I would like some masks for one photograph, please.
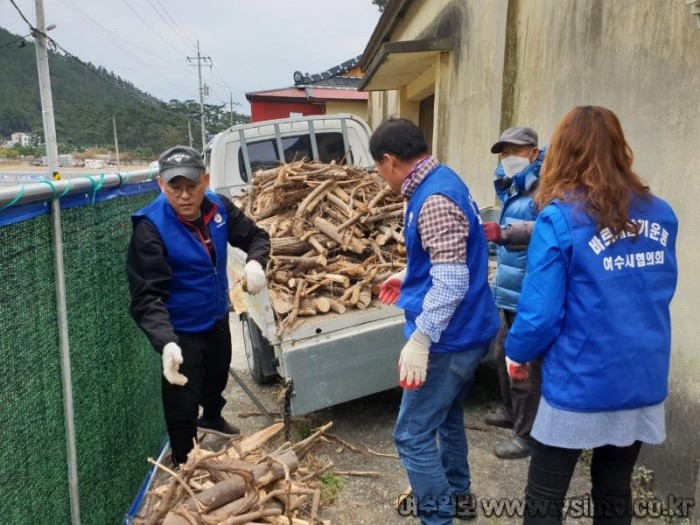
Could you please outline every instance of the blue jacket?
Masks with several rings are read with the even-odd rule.
[[[193,333],[206,331],[212,327],[216,321],[224,317],[228,311],[228,284],[226,268],[228,238],[227,215],[226,208],[215,193],[207,190],[206,197],[215,203],[214,217],[209,229],[214,245],[216,264],[213,265],[208,251],[199,239],[182,224],[162,194],[151,203],[133,215],[134,222],[145,216],[157,229],[164,243],[172,273],[169,297],[166,304],[172,325],[176,331]]]
[[[536,188],[545,153],[543,148],[535,161],[513,177],[511,187],[504,190],[499,188],[498,181],[506,176],[500,164],[494,174],[496,178],[495,185],[496,192],[502,203],[502,209],[499,223],[503,227],[515,222],[534,221],[538,212],[532,198],[532,194]],[[516,311],[526,270],[527,251],[522,247],[511,247],[500,245],[497,250],[497,257],[498,265],[494,287],[494,294],[496,307],[511,311]]]
[[[397,306],[405,310],[405,332],[407,339],[416,329],[415,321],[422,311],[424,298],[432,286],[430,255],[424,250],[418,231],[418,215],[426,199],[435,194],[444,195],[454,202],[469,220],[469,237],[467,243],[467,266],[469,273],[469,287],[463,300],[456,309],[447,327],[442,333],[438,342],[431,345],[431,351],[444,353],[471,350],[487,346],[498,330],[499,321],[488,283],[488,267],[486,242],[478,209],[464,183],[456,173],[444,165],[440,165],[423,180],[412,195],[407,206],[404,232],[408,257],[407,272],[401,290]]]
[[[677,265],[675,247],[678,224],[672,209],[665,201],[652,196],[649,200],[637,201],[630,208],[630,218],[639,225],[640,235],[633,237],[625,236],[614,241],[607,228],[599,231],[590,216],[573,205],[555,201],[545,208],[537,220],[528,252],[528,271],[516,320],[506,340],[506,354],[516,362],[528,362],[544,353],[542,392],[548,403],[557,408],[570,411],[597,412],[638,408],[658,404],[667,397],[671,334],[669,306],[677,284]]]

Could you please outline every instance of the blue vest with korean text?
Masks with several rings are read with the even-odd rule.
[[[598,231],[595,222],[575,204],[558,202],[550,204],[560,208],[567,222],[572,238],[564,312],[560,332],[544,360],[543,394],[551,406],[567,410],[590,412],[629,409],[655,405],[667,397],[671,339],[670,304],[677,283],[677,266],[675,247],[678,223],[672,209],[664,200],[654,197],[643,200],[636,199],[631,203],[629,217],[639,228],[637,236],[620,235],[616,240],[607,228]]]
[[[178,218],[163,194],[148,205],[134,214],[132,220],[136,221],[145,216],[157,229],[163,241],[167,254],[167,259],[172,271],[172,280],[170,286],[170,295],[166,303],[172,325],[176,331],[192,333],[202,332],[211,328],[216,321],[224,317],[228,311],[228,283],[226,269],[228,237],[227,215],[225,207],[217,195],[208,190],[205,197],[219,206],[214,217],[209,224],[209,231],[214,245],[216,265],[213,264],[208,251],[196,233],[192,233]]]
[[[469,273],[469,288],[464,298],[455,311],[448,326],[442,333],[439,342],[431,344],[430,351],[445,353],[476,349],[488,345],[498,329],[499,322],[492,295],[487,281],[488,273],[487,248],[478,209],[464,183],[456,173],[444,165],[440,165],[425,177],[411,197],[407,206],[404,232],[408,257],[407,272],[401,290],[397,306],[405,310],[405,334],[408,339],[416,328],[415,321],[422,311],[424,299],[432,284],[430,256],[423,248],[418,229],[418,215],[426,199],[433,195],[440,194],[446,196],[457,205],[469,221],[469,235],[467,245],[467,265]]]

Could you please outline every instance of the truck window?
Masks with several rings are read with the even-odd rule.
[[[326,133],[316,133],[318,152],[320,161],[324,163],[330,163],[333,159],[339,164],[342,158],[344,163],[346,163],[348,159],[343,159],[345,154],[342,133],[334,132],[330,132]]]
[[[254,172],[259,169],[266,169],[279,165],[279,158],[277,152],[277,148],[274,140],[265,140],[257,142],[249,142],[247,145],[249,158],[252,171]],[[247,173],[243,157],[242,147],[238,153],[239,170],[242,179],[246,182],[250,182],[250,174]]]
[[[310,137],[307,135],[302,135],[304,136],[282,138],[282,145],[284,152],[285,162],[290,163],[294,161],[299,161],[303,159],[308,160],[312,158]]]
[[[271,168],[279,164],[276,139],[267,139],[260,141],[247,143],[248,153],[252,171]],[[334,160],[338,163],[343,159],[344,164],[350,159],[344,158],[345,154],[343,143],[342,133],[336,132],[321,132],[316,134],[319,160],[324,163],[329,163]],[[287,163],[304,159],[308,160],[312,159],[312,152],[310,136],[307,134],[298,136],[281,138],[284,158]],[[245,168],[242,147],[238,152],[238,162],[241,178],[246,182],[250,182],[250,177]]]
[[[342,133],[332,132],[316,133],[319,160],[324,163],[329,163],[333,160],[339,162],[343,157],[344,153]],[[308,160],[312,158],[311,140],[309,135],[302,135],[295,137],[287,137],[282,139],[282,143],[285,159],[287,163],[304,159]]]

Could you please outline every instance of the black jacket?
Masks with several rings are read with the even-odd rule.
[[[144,218],[135,224],[127,256],[127,273],[131,297],[130,312],[137,324],[145,333],[156,351],[161,352],[163,347],[170,342],[180,342],[171,324],[166,304],[169,297],[172,273],[168,260],[168,255],[158,230],[149,220]],[[247,260],[257,260],[265,269],[270,253],[270,242],[268,233],[260,228],[226,197],[218,194],[225,206],[228,217],[228,242],[233,246],[239,248],[248,254]],[[197,236],[196,228],[206,228],[202,220],[191,223],[185,223],[193,236]],[[201,207],[202,216],[207,215],[215,204],[205,197]],[[204,237],[209,238],[208,232]]]

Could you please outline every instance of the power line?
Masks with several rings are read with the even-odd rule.
[[[67,8],[71,9],[77,14],[85,19],[96,31],[99,34],[124,53],[129,56],[134,58],[146,68],[146,71],[151,71],[153,68],[147,64],[137,55],[135,55],[124,48],[124,44],[128,45],[147,54],[152,56],[189,75],[193,72],[167,59],[120,36],[98,22],[78,6],[71,0],[61,0]]]
[[[186,54],[181,51],[182,50],[177,49],[174,45],[157,32],[149,22],[141,16],[139,12],[126,0],[122,0],[122,1],[152,32],[173,49],[180,55]]]
[[[17,5],[14,0],[9,0],[18,12],[24,21],[25,21],[32,31],[36,31],[36,30],[25,16],[18,6]]]
[[[187,47],[191,47],[196,49],[196,47],[189,39],[186,34],[159,1],[157,0],[164,14],[170,19],[171,23],[165,18],[152,2],[151,0],[148,0],[148,2],[154,10],[159,16],[173,32],[174,34],[184,42]]]

